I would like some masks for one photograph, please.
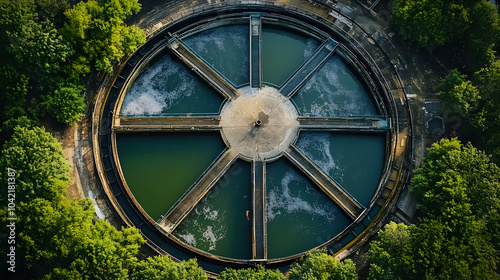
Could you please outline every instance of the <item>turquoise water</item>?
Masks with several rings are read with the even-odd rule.
[[[210,165],[223,150],[225,146],[218,133],[164,133],[162,134],[117,134],[116,138],[118,155],[124,176],[128,186],[138,202],[153,220],[157,220],[169,210],[182,195]]]
[[[362,134],[338,134],[327,132],[301,132],[301,136],[296,143],[296,147],[300,150],[318,166],[321,170],[327,174],[337,182],[348,192],[358,200],[362,205],[367,206],[378,185],[383,167],[385,151],[385,134],[378,135]]]
[[[288,32],[281,28],[263,25],[262,32],[262,61],[263,81],[269,83],[279,86],[297,69],[301,66],[303,62],[313,54],[320,44],[317,40],[305,36],[300,34],[292,33]]]
[[[349,223],[349,219],[345,217],[335,204],[323,193],[317,188],[299,171],[290,164],[286,159],[283,158],[275,162],[267,164],[267,183],[266,187],[267,197],[267,204],[268,258],[278,258],[300,253],[326,242],[342,231]]]
[[[176,60],[171,58],[171,55],[166,54],[142,72],[135,81],[125,96],[120,113],[123,116],[185,115],[193,113],[198,114],[218,114],[223,100],[222,96],[215,91],[205,82],[190,71],[181,63]]]
[[[334,55],[311,77],[292,99],[295,103],[300,114],[309,116],[320,117],[340,117],[377,115],[377,110],[370,93],[365,90],[361,83],[351,71],[347,67],[343,61],[339,56]]]
[[[252,220],[246,216],[246,211],[252,212],[252,185],[250,180],[251,172],[251,168],[250,163],[240,160],[238,160],[221,179],[214,187],[200,202],[178,228],[174,231],[174,235],[183,241],[192,246],[210,253],[231,258],[248,259],[252,258]]]
[[[187,45],[202,57],[213,67],[221,73],[236,86],[249,83],[249,29],[248,25],[233,25],[229,26],[224,26],[204,31],[183,40]]]

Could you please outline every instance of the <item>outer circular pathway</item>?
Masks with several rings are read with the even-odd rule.
[[[378,79],[383,75],[378,68],[373,68],[373,62],[367,53],[357,53],[354,42],[350,47],[354,52],[344,46],[342,52],[347,59],[353,60],[361,75],[368,79],[372,89],[377,88],[380,103],[384,103],[391,115],[378,118],[311,119],[300,117],[289,96],[272,87],[246,87],[238,89],[234,95],[227,90],[220,90],[227,97],[218,119],[203,118],[183,119],[164,119],[134,120],[122,118],[113,113],[121,104],[124,94],[142,67],[150,61],[167,43],[164,38],[179,27],[174,24],[164,29],[162,35],[154,37],[130,59],[116,79],[105,97],[96,103],[99,121],[95,128],[94,138],[96,163],[99,175],[112,204],[127,224],[138,227],[147,238],[150,246],[159,252],[166,252],[179,259],[197,258],[200,265],[210,272],[218,273],[228,267],[238,268],[259,263],[272,267],[286,269],[288,265],[300,255],[274,260],[265,260],[265,222],[260,226],[258,218],[265,220],[265,208],[254,208],[254,243],[254,258],[250,260],[239,260],[217,257],[187,246],[171,235],[172,231],[185,217],[225,172],[235,158],[242,157],[253,162],[254,181],[264,174],[259,170],[266,161],[272,160],[284,155],[307,174],[353,221],[340,235],[322,245],[332,252],[346,252],[347,248],[369,236],[369,229],[378,227],[381,222],[369,220],[370,214],[380,212],[376,217],[383,218],[387,212],[386,208],[393,204],[401,186],[399,182],[404,174],[405,148],[407,136],[412,134],[409,124],[404,122],[405,105],[402,100],[400,108],[394,102],[392,94],[398,93],[399,84],[393,85]],[[184,196],[183,200],[160,221],[153,221],[134,199],[123,178],[115,151],[115,133],[135,131],[145,132],[158,131],[220,130],[228,150],[215,165],[219,170],[211,175],[216,179],[204,178],[207,182],[196,185]],[[381,180],[373,199],[367,207],[362,206],[293,147],[300,129],[357,132],[387,132],[392,142],[387,144],[387,160]],[[188,25],[200,19],[207,20],[207,14],[218,16],[224,13],[225,7],[216,6],[214,11],[201,12],[185,19]],[[308,24],[316,24],[310,19],[316,17],[304,11],[297,12],[286,9],[276,8],[271,3],[270,13],[282,13],[290,17],[301,17],[305,14],[309,15]],[[265,11],[264,5],[233,6],[230,12],[237,13],[239,9],[247,15],[256,8],[260,12]],[[254,184],[254,193],[265,192],[262,181]],[[175,41],[170,48],[175,51],[180,51],[179,45]],[[254,198],[254,205],[263,205],[262,199]],[[264,252],[256,252],[263,243]],[[325,48],[331,51],[336,47],[329,45]],[[390,82],[398,81],[397,75],[393,77]],[[201,69],[199,74],[206,79],[205,75]],[[326,27],[322,21],[318,26]],[[355,61],[361,58],[364,62]]]

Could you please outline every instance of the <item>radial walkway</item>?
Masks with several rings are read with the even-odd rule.
[[[317,186],[321,188],[324,193],[331,199],[348,215],[353,219],[359,216],[364,209],[363,206],[347,193],[339,184],[335,182],[325,174],[304,155],[292,146],[285,151],[285,156],[303,171]]]
[[[266,200],[265,196],[266,192],[265,183],[265,162],[261,161],[253,161],[252,171],[253,195],[253,213],[252,252],[253,259],[267,259],[267,234],[265,202]]]
[[[232,98],[236,98],[238,94],[236,89],[231,83],[231,82],[215,69],[208,64],[204,59],[180,40],[174,37],[175,38],[170,39],[168,43],[169,48],[182,60],[188,65],[204,79],[209,83],[216,89],[225,97],[230,99]]]
[[[339,43],[330,38],[327,38],[321,45],[310,58],[303,63],[284,83],[279,90],[283,95],[289,97],[293,96],[302,85],[321,67],[334,52]]]
[[[323,118],[303,117],[299,117],[298,120],[299,121],[301,130],[325,130],[330,131],[353,132],[353,131],[360,132],[379,132],[390,131],[391,127],[391,119],[389,118],[372,117],[362,118]]]
[[[238,157],[238,155],[233,149],[229,148],[220,156],[198,180],[191,187],[183,196],[158,222],[159,225],[168,232],[172,232],[190,212],[196,205],[210,190],[226,172]]]
[[[199,116],[197,117],[122,117],[116,118],[113,128],[115,132],[151,132],[174,131],[192,130],[203,131],[219,130],[220,116]]]
[[[261,14],[252,14],[250,17],[250,75],[251,87],[256,88],[260,88],[262,85],[262,76],[261,53],[261,46],[262,40],[261,36],[262,32]]]

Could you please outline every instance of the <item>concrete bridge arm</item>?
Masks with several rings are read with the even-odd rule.
[[[183,196],[157,223],[165,230],[170,233],[180,224],[201,200],[215,185],[222,176],[223,176],[238,157],[238,153],[233,149],[227,148],[209,168],[190,188]]]
[[[220,116],[190,116],[186,117],[121,117],[115,118],[113,128],[114,132],[157,132],[180,131],[215,131],[220,129]]]
[[[254,160],[252,166],[252,182],[253,188],[252,192],[253,200],[253,212],[252,249],[252,255],[253,259],[267,259],[267,229],[266,206],[266,187],[265,189],[266,163],[263,161]]]
[[[228,99],[232,99],[236,98],[239,94],[236,89],[231,83],[231,82],[215,69],[204,60],[201,56],[191,49],[185,44],[180,40],[174,37],[175,38],[170,39],[168,43],[169,48],[190,68],[194,71],[202,78],[206,81],[214,88],[223,96]]]
[[[260,14],[252,14],[250,17],[250,79],[251,87],[256,88],[262,87],[262,57],[261,53],[262,45],[262,25],[261,18]]]
[[[364,209],[364,207],[338,184],[322,171],[303,154],[299,151],[294,146],[290,146],[284,153],[286,157],[309,177],[332,201],[338,205],[340,209],[344,211],[348,216],[354,220],[361,214]]]
[[[306,60],[283,84],[279,90],[284,96],[291,98],[307,81],[315,72],[321,68],[321,67],[335,51],[336,47],[337,47],[339,43],[330,38],[329,38],[324,41],[311,57]]]
[[[391,119],[382,117],[368,117],[358,118],[354,117],[346,118],[326,118],[304,117],[298,117],[299,124],[299,129],[311,131],[329,131],[352,132],[386,132],[391,130]]]

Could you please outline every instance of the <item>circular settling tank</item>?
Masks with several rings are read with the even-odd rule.
[[[168,26],[133,55],[122,69],[109,92],[102,112],[99,143],[103,177],[106,182],[108,194],[125,221],[140,228],[152,247],[180,259],[196,257],[203,268],[216,273],[227,267],[242,267],[257,263],[272,267],[285,268],[308,250],[324,246],[332,253],[339,252],[369,228],[380,214],[395,185],[390,185],[395,151],[395,114],[393,97],[361,54],[350,48],[343,37],[327,26],[284,10],[258,8],[245,6],[212,13],[195,14]]]

